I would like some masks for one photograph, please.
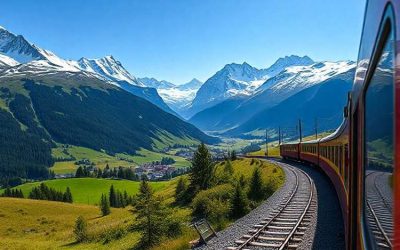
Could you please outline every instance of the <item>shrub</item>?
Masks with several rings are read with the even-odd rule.
[[[224,184],[212,188],[207,190],[202,191],[197,194],[193,200],[192,204],[193,210],[193,215],[206,218],[212,222],[219,222],[226,217],[229,213],[229,200],[232,196],[233,192],[233,188],[231,184]]]
[[[88,239],[87,228],[87,223],[85,219],[81,216],[79,216],[76,221],[75,224],[74,232],[75,238],[77,242],[82,242]]]

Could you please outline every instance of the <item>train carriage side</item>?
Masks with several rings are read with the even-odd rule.
[[[300,148],[299,148],[300,146],[298,142],[294,143],[290,143],[282,144],[280,146],[280,152],[283,159],[286,159],[299,160]]]
[[[300,149],[301,149],[299,154],[300,156],[300,160],[303,161],[310,163],[316,166],[320,165],[319,164],[319,143],[320,139],[316,140],[314,140],[300,143]]]
[[[400,119],[400,74],[399,45],[400,27],[399,23],[400,11],[400,1],[384,0],[368,0],[366,8],[355,79],[352,93],[351,124],[350,134],[351,154],[351,167],[354,178],[350,179],[351,189],[351,229],[349,249],[400,249],[400,186],[398,182],[400,178],[399,166],[400,162]]]

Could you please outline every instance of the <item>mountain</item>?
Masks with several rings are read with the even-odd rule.
[[[219,141],[217,138],[208,136],[195,127],[159,107],[146,99],[150,97],[158,97],[160,103],[164,103],[154,88],[144,87],[111,56],[100,59],[72,61],[63,60],[51,52],[32,45],[21,36],[16,36],[1,27],[0,34],[0,122],[2,125],[0,131],[0,178],[18,177],[39,179],[48,177],[48,167],[53,164],[52,149],[59,143],[80,146],[106,152],[110,154],[123,153],[133,154],[140,148],[155,150],[162,145],[171,146],[174,141],[190,144],[201,142],[212,143]],[[140,94],[147,97],[143,99]]]
[[[82,58],[77,61],[77,67],[87,72],[93,73],[98,79],[104,80],[125,90],[135,95],[143,98],[151,102],[165,111],[178,116],[163,100],[160,96],[155,88],[144,84],[138,79],[130,74],[123,66],[123,65],[112,56],[107,56],[102,58],[96,59],[92,59]]]
[[[288,67],[293,66],[307,66],[315,63],[310,57],[306,56],[301,57],[296,55],[292,55],[290,56],[286,56],[282,58],[280,58],[273,64],[268,68],[263,70],[263,75],[268,77],[265,78],[270,78],[275,76]]]
[[[273,129],[276,133],[279,126],[282,128],[282,132],[289,137],[297,135],[295,129],[299,119],[302,119],[303,129],[303,134],[308,135],[314,133],[315,118],[318,122],[318,130],[324,131],[338,127],[342,121],[343,117],[343,108],[347,102],[347,94],[351,89],[353,81],[347,77],[350,73],[354,75],[355,69],[353,68],[348,72],[340,74],[322,82],[305,89],[295,94],[276,105],[270,108],[266,108],[254,115],[248,120],[239,126],[224,133],[227,136],[236,136],[247,137],[257,131],[268,129]]]
[[[222,130],[220,125],[224,120],[228,120],[231,113],[245,101],[247,97],[241,96],[235,96],[230,98],[211,107],[205,109],[197,113],[192,117],[189,120],[190,123],[195,124],[199,128],[205,131],[217,131]]]
[[[195,78],[188,82],[180,85],[176,85],[167,81],[162,80],[160,81],[154,78],[139,78],[138,80],[146,86],[156,88],[158,93],[162,98],[168,105],[173,110],[181,116],[186,118],[184,111],[194,98],[198,90],[203,83]]]
[[[268,79],[274,77],[287,67],[300,65],[305,66],[314,63],[308,56],[301,57],[293,55],[279,59],[267,69],[258,69],[245,62],[241,64],[232,63],[227,65],[206,81],[198,91],[195,98],[189,107],[187,113],[188,116],[192,116],[198,112],[210,107],[234,96],[249,96],[253,95],[260,85],[264,83]]]
[[[55,70],[67,72],[82,72],[87,75],[98,78],[106,83],[115,85],[124,89],[133,94],[148,100],[162,109],[172,114],[177,115],[162,99],[158,94],[156,90],[146,87],[127,71],[120,62],[116,60],[112,55],[97,59],[92,59],[82,58],[77,61],[67,60],[60,58],[50,51],[42,49],[29,43],[23,36],[14,34],[1,27],[0,28],[0,70],[11,67],[5,67],[5,58],[10,58],[14,61],[8,66],[17,66],[2,74],[15,74],[22,75],[29,71],[46,74]]]
[[[9,57],[5,55],[0,54],[0,70],[15,66],[19,64],[19,63],[10,57]]]
[[[153,78],[143,77],[145,78],[138,78],[139,82],[140,82],[145,86],[157,89],[167,89],[176,87],[174,84],[164,80],[158,81],[157,79]]]
[[[195,78],[192,79],[192,80],[186,83],[177,86],[178,89],[183,91],[186,90],[198,90],[203,84],[204,83]]]
[[[218,139],[206,135],[194,126],[166,112],[144,99],[131,94],[122,89],[86,75],[80,72],[67,73],[53,70],[52,74],[41,75],[34,72],[28,73],[23,76],[0,76],[0,123],[3,127],[0,131],[0,157],[2,161],[0,169],[0,176],[16,176],[32,178],[46,177],[47,172],[46,167],[52,166],[53,161],[50,150],[58,143],[81,146],[97,150],[103,150],[110,154],[121,153],[133,154],[141,147],[152,151],[159,142],[169,146],[171,141],[178,140],[193,143],[201,141],[208,143],[215,143]]]
[[[109,81],[115,82],[124,81],[131,84],[138,86],[144,86],[133,76],[125,69],[119,61],[115,60],[113,56],[108,56],[98,59],[92,59],[82,58],[77,61],[79,68],[86,71],[99,74]]]
[[[267,108],[273,107],[293,95],[305,89],[321,83],[330,78],[338,77],[345,81],[352,82],[354,75],[353,69],[355,68],[355,63],[350,61],[341,61],[337,62],[321,62],[306,66],[292,66],[288,67],[275,76],[267,80],[256,90],[254,94],[248,97],[241,97],[233,102],[228,99],[219,105],[214,106],[204,110],[193,116],[189,121],[204,130],[228,130],[239,126],[257,113]]]

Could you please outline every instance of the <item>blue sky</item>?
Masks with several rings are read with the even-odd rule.
[[[146,76],[167,80],[179,84],[188,81],[194,77],[204,81],[228,63],[245,61],[256,67],[265,68],[271,64],[278,58],[289,54],[307,55],[316,60],[338,60],[347,59],[356,60],[361,32],[365,0],[337,0],[333,1],[315,0],[165,0],[117,0],[99,0],[85,1],[73,0],[63,1],[43,0],[39,1],[17,0],[15,1],[2,1],[1,6],[0,25],[16,34],[22,34],[26,39],[67,59],[77,59],[81,57],[96,58],[111,54],[123,64],[133,75],[141,77]]]

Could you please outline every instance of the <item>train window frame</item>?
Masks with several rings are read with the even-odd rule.
[[[375,42],[375,46],[372,55],[371,61],[367,71],[366,77],[364,81],[365,83],[362,92],[362,118],[357,122],[361,122],[362,126],[361,141],[361,162],[359,162],[361,171],[363,178],[361,178],[361,186],[360,195],[361,201],[359,213],[361,227],[360,227],[362,238],[362,242],[366,250],[367,249],[374,249],[376,248],[371,238],[367,228],[368,227],[366,221],[367,220],[365,206],[365,201],[366,197],[365,192],[365,178],[366,169],[365,165],[366,161],[366,131],[365,127],[366,111],[366,96],[376,69],[381,59],[384,50],[387,43],[390,38],[396,41],[395,19],[394,14],[393,7],[389,2],[385,8],[384,14],[380,23],[379,31]],[[395,111],[395,76],[394,74],[393,90],[393,111]],[[394,42],[392,46],[394,53],[394,61],[396,58],[396,43]],[[393,63],[393,75],[395,72],[395,61]],[[393,128],[395,128],[395,120],[393,117]],[[395,157],[395,147],[393,150],[393,157]],[[394,130],[392,135],[395,136]]]

